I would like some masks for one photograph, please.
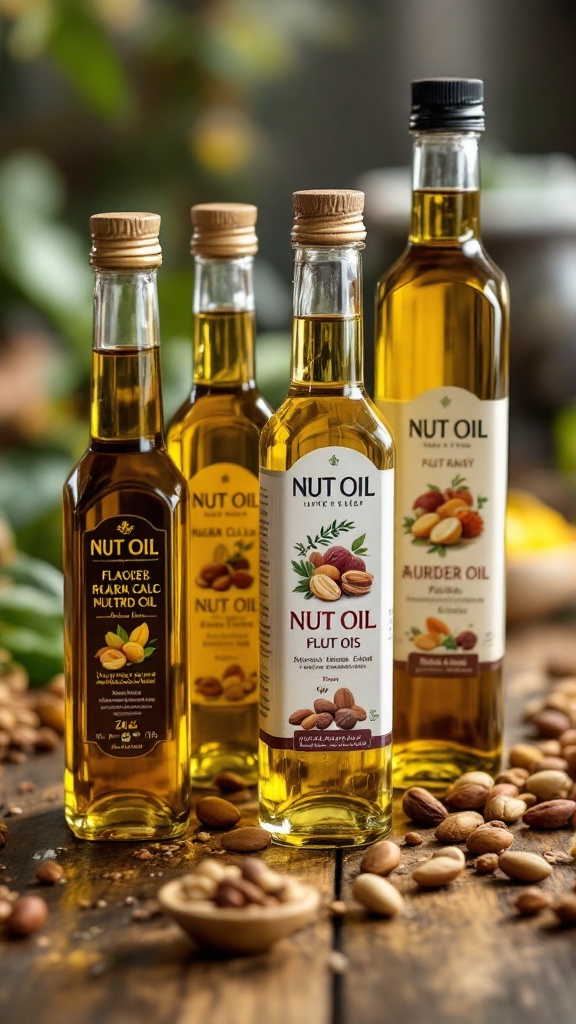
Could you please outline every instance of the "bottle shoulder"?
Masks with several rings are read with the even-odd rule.
[[[506,276],[489,255],[480,239],[476,238],[462,244],[435,244],[409,243],[399,257],[381,277],[377,286],[377,297],[380,302],[392,293],[405,288],[431,288],[435,287],[470,288],[480,292],[490,289],[492,300],[495,296],[503,305],[507,305],[509,297]]]
[[[261,435],[261,464],[270,468],[286,468],[303,455],[319,448],[335,446],[349,447],[366,455],[380,468],[391,468],[393,464],[393,443],[389,428],[383,416],[364,392],[353,395],[295,395],[290,393],[277,411],[268,422]]]
[[[89,447],[81,457],[64,484],[64,502],[71,502],[73,506],[90,505],[115,493],[133,493],[174,506],[186,499],[187,488],[185,480],[165,448],[155,448],[149,451],[141,452],[115,450],[101,451]]]
[[[193,389],[192,393],[173,415],[167,428],[168,444],[182,432],[193,431],[199,427],[215,431],[221,429],[224,424],[229,428],[231,424],[241,429],[246,426],[255,427],[261,429],[274,412],[272,408],[256,387],[221,391],[215,390]]]

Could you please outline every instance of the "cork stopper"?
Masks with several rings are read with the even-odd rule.
[[[258,250],[258,241],[255,229],[257,217],[257,207],[251,204],[231,203],[200,203],[191,207],[191,216],[193,227],[191,242],[191,253],[216,258],[231,258],[256,254]]]
[[[291,237],[293,244],[315,246],[337,246],[363,242],[367,232],[363,224],[364,193],[358,190],[340,189],[298,190],[293,195],[294,221]]]
[[[115,212],[95,214],[90,219],[92,246],[90,254],[90,263],[93,268],[105,270],[131,270],[152,269],[162,265],[162,252],[159,242],[160,216],[152,213],[142,212]]]

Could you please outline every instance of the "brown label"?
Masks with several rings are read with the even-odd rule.
[[[166,533],[138,515],[108,517],[84,538],[85,580],[84,613],[86,648],[86,741],[95,742],[102,752],[114,757],[141,757],[167,738],[167,592]]]

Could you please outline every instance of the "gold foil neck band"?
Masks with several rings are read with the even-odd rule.
[[[152,269],[162,265],[162,250],[159,242],[160,216],[152,213],[140,212],[113,212],[93,215],[90,219],[92,246],[90,254],[90,263],[95,269],[110,270],[129,270]]]
[[[304,190],[293,193],[294,221],[291,237],[293,244],[316,246],[335,246],[365,242],[366,231],[363,221],[364,193],[357,190],[327,189],[325,190]]]
[[[236,203],[207,203],[194,205],[191,209],[191,216],[193,227],[191,242],[191,253],[216,258],[231,258],[255,254],[258,250],[258,241],[255,229],[257,217],[257,209],[255,205]]]

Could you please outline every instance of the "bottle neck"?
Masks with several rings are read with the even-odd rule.
[[[363,343],[361,242],[335,247],[296,247],[295,258],[293,338],[291,370],[291,387],[299,390],[303,388],[309,391],[317,385],[336,387],[363,386]]]
[[[159,327],[156,270],[135,272],[97,271],[94,292],[94,327],[91,395],[91,430],[93,441],[129,443],[131,449],[146,450],[163,445],[162,411],[159,348]]]
[[[253,276],[253,256],[244,256],[232,259],[218,259],[195,255],[195,270],[193,305],[193,376],[195,385],[221,387],[254,386],[254,344],[255,332]]]
[[[473,132],[443,132],[415,132],[413,159],[413,194],[410,241],[417,244],[462,243],[479,236],[479,181],[478,134]]]

